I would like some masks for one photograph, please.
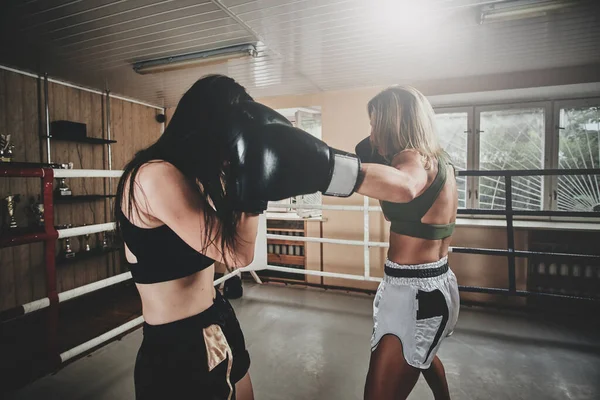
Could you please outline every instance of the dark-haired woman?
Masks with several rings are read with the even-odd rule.
[[[253,399],[252,385],[248,372],[250,361],[241,330],[231,305],[213,287],[215,260],[234,268],[247,265],[252,262],[258,221],[257,210],[246,212],[241,208],[235,208],[227,198],[223,186],[227,146],[222,141],[229,110],[239,102],[252,100],[243,87],[225,76],[209,76],[198,81],[185,93],[164,133],[156,143],[136,154],[126,167],[118,186],[115,218],[125,244],[127,260],[142,301],[144,320],[144,338],[136,360],[135,375],[136,399]]]
[[[115,218],[126,246],[126,256],[143,304],[144,338],[135,364],[135,388],[137,400],[158,399],[254,399],[248,370],[250,362],[243,335],[231,305],[213,288],[214,260],[235,268],[250,264],[253,259],[259,214],[267,208],[267,201],[320,191],[329,196],[350,196],[362,183],[359,157],[332,148],[309,134],[293,127],[283,116],[253,100],[239,84],[225,76],[209,76],[199,80],[185,93],[164,133],[155,144],[137,153],[126,167],[118,186]]]

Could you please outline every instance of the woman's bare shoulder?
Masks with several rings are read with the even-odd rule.
[[[142,189],[146,192],[149,191],[156,194],[164,193],[164,189],[168,187],[185,185],[187,182],[185,175],[175,166],[169,162],[158,160],[156,161],[151,161],[141,166],[135,179],[136,186]]]
[[[425,167],[424,158],[422,154],[418,151],[414,149],[407,149],[402,151],[395,155],[392,161],[392,165],[397,168],[400,168],[404,166],[417,167]]]

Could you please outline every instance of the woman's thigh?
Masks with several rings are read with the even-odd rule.
[[[243,378],[235,384],[236,396],[236,400],[254,400],[253,389],[251,379],[248,371]]]
[[[405,361],[402,344],[398,337],[389,334],[382,337],[378,344],[376,349],[372,352],[370,362],[365,388],[364,396],[365,400],[395,400],[406,399],[414,387],[418,379],[421,370],[411,366]]]

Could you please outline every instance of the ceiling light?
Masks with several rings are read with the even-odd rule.
[[[549,15],[548,13],[566,8],[573,5],[573,1],[563,0],[522,0],[518,1],[510,1],[508,2],[482,6],[481,10],[480,23],[506,21],[530,18]]]
[[[246,58],[256,58],[258,53],[254,45],[246,44],[207,51],[187,54],[144,61],[137,62],[133,64],[134,71],[140,74],[149,74],[173,71],[208,65],[223,63],[233,59]]]

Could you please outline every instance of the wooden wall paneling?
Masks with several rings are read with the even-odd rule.
[[[4,310],[16,306],[13,260],[13,248],[0,248],[0,310]],[[0,133],[7,134],[7,117],[10,112],[7,94],[7,83],[10,73],[0,69]],[[11,179],[0,179],[0,197],[4,198],[11,193]],[[3,199],[0,204],[2,211],[1,215],[3,216],[2,228],[4,234],[8,228],[6,224],[7,220],[6,204]]]
[[[103,138],[104,130],[104,97],[96,94],[90,94],[90,105],[91,119],[88,128],[88,136],[96,138]],[[104,201],[95,201],[90,203],[91,223],[97,224],[106,222],[105,218]],[[95,281],[106,277],[106,261],[101,257],[93,260],[93,267],[90,271],[90,277],[91,281]],[[92,151],[90,168],[95,169],[104,169],[104,148],[99,148]],[[88,178],[87,187],[91,194],[105,194],[104,187],[104,183],[102,178]],[[95,248],[101,245],[101,241],[97,240],[97,235],[94,234],[90,236],[90,247]]]
[[[26,144],[23,120],[24,119],[23,108],[23,82],[24,76],[19,74],[11,73],[8,77],[6,85],[6,98],[10,99],[9,104],[10,109],[6,117],[6,132],[11,135],[11,140],[15,146],[14,151],[14,161],[26,161],[25,149]],[[17,305],[26,303],[32,300],[32,285],[30,269],[30,264],[29,245],[13,246],[13,270],[14,276],[15,294]],[[12,195],[20,195],[20,202],[15,205],[15,217],[19,227],[26,227],[28,224],[26,210],[29,196],[27,182],[30,178],[15,178],[11,180],[11,187]]]
[[[104,119],[105,127],[104,138],[108,140],[108,130],[110,126],[111,140],[120,140],[120,131],[119,124],[115,121],[121,118],[121,101],[110,97],[110,120],[108,120],[108,107],[106,104],[106,99],[103,100],[104,108]],[[105,222],[113,222],[112,212],[114,201],[111,198],[102,202]],[[112,180],[108,177],[103,180],[103,190],[105,194],[114,194],[116,191],[116,187],[118,180]],[[105,265],[107,275],[114,275],[113,255],[109,254],[101,258],[104,266]],[[115,154],[119,152],[120,143],[111,145],[112,170],[120,169],[115,162]],[[108,146],[103,147],[103,164],[102,169],[108,169],[109,165],[108,152]],[[114,232],[105,232],[111,238]],[[98,236],[99,244],[101,244],[102,236]]]
[[[111,99],[111,138],[118,142],[112,146],[112,167],[116,170],[121,170],[124,168],[126,161],[123,155],[123,148],[125,139],[125,135],[123,133],[123,101],[115,99]]]
[[[138,119],[139,127],[136,133],[138,138],[136,152],[148,146],[153,136],[151,132],[151,128],[149,124],[151,117],[149,113],[151,110],[146,107],[136,105],[135,110]]]
[[[41,79],[39,83],[38,90],[38,106],[40,122],[40,135],[45,136],[49,134],[48,129],[49,129],[46,122],[46,101],[49,101],[51,94],[50,83],[48,83],[48,99],[45,98],[45,90],[46,84],[45,79]],[[47,138],[40,138],[40,149],[39,149],[42,162],[48,162],[47,155]],[[55,218],[55,224],[56,222],[56,216]]]
[[[106,97],[102,96],[97,101],[96,108],[102,117],[99,124],[96,128],[96,132],[99,138],[108,139],[108,129]],[[98,258],[97,270],[98,272],[98,279],[104,279],[111,275],[110,270],[112,267],[110,263],[109,256],[103,256]],[[94,153],[95,158],[98,169],[108,169],[108,148],[104,146]],[[110,200],[105,200],[97,203],[101,223],[111,222],[110,213]],[[108,178],[96,179],[96,189],[100,194],[109,194]],[[97,247],[101,247],[103,238],[108,233],[100,233],[94,235]],[[111,115],[113,110],[114,101],[110,99]],[[113,135],[111,123],[111,140]],[[112,150],[114,152],[114,145]]]
[[[66,96],[67,120],[75,122],[87,122],[82,119],[81,112],[82,103],[81,98],[86,92],[73,88],[68,87]],[[85,168],[85,160],[89,153],[91,145],[74,142],[68,142],[69,155],[69,159],[73,164],[74,169],[80,169]],[[85,222],[85,217],[84,208],[85,204],[78,202],[66,206],[70,212],[70,222],[74,227],[83,225]],[[70,265],[72,269],[74,287],[78,287],[87,283],[86,280],[85,261],[78,261],[76,257],[76,261]],[[83,182],[83,178],[73,178],[69,183],[74,195],[84,195]],[[82,237],[81,236],[71,238],[71,244],[74,252],[78,252],[82,250]]]
[[[130,119],[132,120],[132,124],[130,128],[131,136],[131,145],[132,151],[129,156],[130,157],[142,148],[143,139],[142,122],[142,116],[140,110],[141,106],[134,104],[130,104]]]
[[[98,138],[103,138],[104,112],[102,104],[104,100],[103,96],[90,93],[89,100],[89,109],[88,136]],[[94,201],[86,204],[85,212],[87,216],[88,224],[104,223],[104,201]],[[94,146],[87,161],[86,168],[93,169],[104,169],[103,164],[104,150],[103,146]],[[106,264],[101,257],[91,259],[88,271],[88,277],[90,283],[99,280],[99,273],[101,269],[106,271]],[[105,194],[103,188],[103,178],[86,178],[86,189],[89,194]],[[90,235],[88,242],[91,249],[94,249],[96,244],[95,235]]]
[[[76,103],[78,107],[79,90],[69,87],[64,87],[64,118],[65,120],[78,122],[78,111],[75,106]],[[75,169],[80,169],[80,163],[77,146],[80,144],[69,142],[65,142],[66,148],[66,162],[72,162]],[[64,269],[68,271],[69,277],[69,283],[71,286],[66,290],[78,287],[81,283],[78,276],[78,268],[80,263],[76,262],[66,264]],[[75,211],[79,208],[79,204],[76,203],[72,204],[65,204],[64,209],[68,223],[75,227],[79,225],[80,215]],[[80,183],[80,178],[75,178],[67,180],[70,187],[74,195],[81,195]],[[79,237],[71,237],[71,246],[73,251],[77,252],[79,245]]]
[[[24,77],[23,82],[23,108],[24,140],[26,137],[25,154],[25,161],[30,162],[42,162],[40,150],[40,120],[39,99],[39,80],[31,77]],[[30,278],[32,286],[32,300],[36,300],[46,296],[45,264],[44,247],[44,243],[35,243],[28,246],[30,255],[29,263]],[[30,200],[37,202],[38,200],[42,201],[41,194],[41,181],[38,179],[26,179],[28,197],[33,199],[27,199],[29,207]],[[31,222],[34,223],[30,213]]]
[[[131,152],[124,157],[129,158],[134,154],[141,149],[141,145],[143,140],[142,133],[142,125],[141,127],[142,120],[141,115],[139,111],[140,106],[136,104],[130,104],[129,113],[129,118],[131,121],[131,125],[129,129],[130,134],[131,138]]]
[[[49,83],[49,87],[50,121],[63,120],[67,120],[67,87],[57,84]],[[70,263],[65,265],[57,266],[57,289],[59,293],[70,289],[74,287],[74,272],[73,264]],[[67,163],[72,161],[68,142],[58,141],[52,141],[51,146],[52,162],[63,163]],[[55,210],[56,225],[68,224],[72,223],[71,212],[71,208],[69,204],[55,204]],[[61,256],[65,245],[65,240],[58,240],[57,256]],[[67,179],[67,186],[72,187],[73,179]],[[57,180],[54,184],[58,184]]]
[[[86,124],[87,133],[88,137],[91,136],[91,121],[99,116],[92,115],[92,93],[84,91],[80,91],[79,96],[79,118],[78,122]],[[93,259],[88,259],[80,261],[76,267],[76,286],[80,286],[94,281],[95,268],[98,261]],[[89,169],[93,169],[93,162],[94,146],[88,144],[74,143],[78,151],[78,156],[81,156],[80,168]],[[94,223],[93,212],[93,202],[86,202],[84,203],[79,203],[75,209],[79,216],[78,225],[90,225]],[[84,195],[93,194],[90,187],[93,178],[79,178],[78,181],[80,190],[77,194]],[[78,250],[81,255],[85,254],[85,235],[78,238]]]
[[[123,147],[125,138],[132,134],[129,132],[124,132],[123,127],[124,119],[128,117],[124,115],[123,110],[124,102],[121,100],[111,99],[111,139],[115,140],[118,142],[111,147],[112,159],[112,168],[116,170],[122,170],[128,160],[123,155]],[[119,253],[112,253],[107,257],[107,261],[115,272],[115,274],[120,272],[117,259],[121,259]],[[116,194],[116,191],[119,180],[114,178],[112,181],[112,194]],[[114,210],[115,201],[112,200],[108,202],[108,210]],[[112,237],[114,246],[118,243],[116,232],[114,232]],[[114,217],[111,212],[107,219],[110,221],[114,221]]]
[[[121,100],[111,99],[110,106],[110,117],[111,139],[118,142],[111,146],[112,162],[112,169],[117,170],[122,170],[127,162],[122,155],[123,153],[123,141],[132,134],[123,130],[123,120],[128,117],[124,115],[123,107],[125,103]],[[106,256],[106,261],[110,267],[113,275],[120,272],[117,259],[119,258],[118,254],[112,253]],[[113,212],[114,208],[114,199],[107,201],[107,222],[114,222]],[[110,194],[116,194],[116,190],[118,185],[119,179],[112,179],[111,190]],[[112,245],[116,245],[116,231],[111,234]],[[107,185],[107,194],[109,192]]]
[[[153,144],[160,137],[161,131],[161,124],[156,121],[156,115],[162,112],[161,111],[154,109],[146,107],[144,111],[145,111],[145,122],[146,130],[144,134],[146,138],[145,142],[144,147],[147,147]]]
[[[120,140],[119,145],[120,150],[119,157],[119,169],[122,169],[128,161],[132,158],[135,153],[135,149],[134,144],[136,133],[134,130],[134,124],[132,120],[133,117],[132,112],[132,103],[122,101],[121,104],[122,115]]]
[[[45,250],[45,246],[43,242],[38,243],[34,243],[30,245],[30,266],[32,285],[32,294],[33,300],[37,300],[47,296],[46,284],[46,273]]]
[[[12,135],[15,146],[15,159],[19,161],[46,162],[46,140],[39,136],[46,133],[44,82],[37,79],[0,70],[0,132]],[[0,249],[0,308],[5,309],[43,297],[46,293],[44,247],[43,243]],[[152,144],[159,137],[161,125],[154,120],[158,110],[118,100],[111,99],[111,119],[112,138],[119,142],[112,146],[113,158],[113,169],[122,169],[135,152]],[[106,127],[105,122],[106,111],[103,96],[52,83],[48,83],[49,121],[65,120],[86,123],[89,137],[105,138]],[[110,274],[121,272],[121,255],[114,255],[62,265],[57,268],[57,290],[63,291],[104,278]],[[106,147],[69,142],[51,141],[51,161],[58,163],[73,162],[75,168],[108,169]],[[70,224],[75,226],[113,221],[113,216],[108,214],[102,201],[88,203],[60,204],[55,205],[55,225]],[[42,191],[39,180],[25,179],[0,179],[0,194],[2,198],[9,194],[21,194],[22,198],[17,207],[16,218],[21,227],[33,222],[28,210],[31,198],[36,202]],[[94,194],[108,194],[103,179],[78,178],[66,180],[75,195]],[[70,239],[74,250],[83,250],[84,237]],[[89,245],[96,247],[101,245],[100,237],[92,237]],[[57,254],[62,254],[64,240],[57,243]],[[118,180],[114,179],[112,187],[115,193]],[[6,213],[4,203],[1,210]]]

